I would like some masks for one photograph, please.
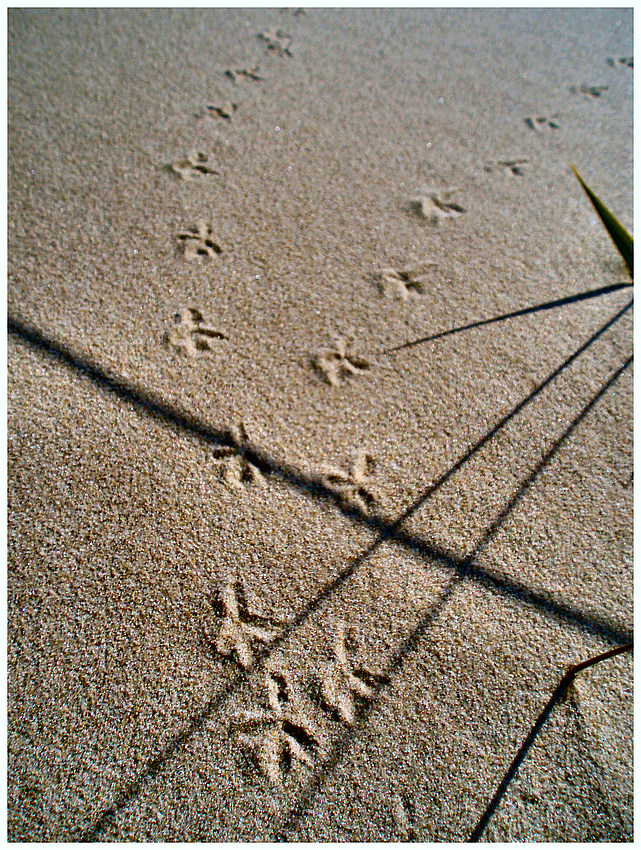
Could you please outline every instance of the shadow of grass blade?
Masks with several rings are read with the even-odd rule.
[[[587,195],[627,265],[633,278],[633,238],[618,220],[605,206],[586,184],[574,166],[570,164],[571,168]]]

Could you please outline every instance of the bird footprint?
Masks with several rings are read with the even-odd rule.
[[[335,494],[341,505],[348,509],[356,509],[363,513],[367,513],[373,509],[380,503],[381,499],[378,493],[371,485],[371,475],[376,466],[376,461],[368,452],[361,452],[352,463],[347,471],[333,467],[327,467],[321,471],[319,478],[321,484]]]
[[[222,249],[218,243],[213,239],[213,233],[212,228],[202,219],[197,222],[196,227],[186,231],[182,231],[177,234],[177,238],[183,243],[183,250],[185,259],[192,260],[202,256],[213,258],[222,253]]]
[[[349,727],[355,722],[357,699],[369,701],[374,697],[376,687],[388,680],[385,676],[375,672],[363,665],[358,665],[350,660],[348,653],[356,648],[355,632],[340,620],[337,626],[334,647],[334,660],[327,668],[321,679],[321,695],[323,703],[332,711],[336,713]]]
[[[429,270],[433,269],[438,265],[434,262],[425,262],[414,266],[402,268],[387,267],[382,269],[380,287],[384,295],[391,296],[407,301],[411,295],[422,295],[425,291],[425,280]]]
[[[410,201],[411,206],[419,216],[435,224],[439,224],[443,221],[456,218],[466,211],[459,203],[452,200],[452,196],[458,189],[449,189],[438,192],[427,189],[422,189]]]
[[[209,355],[214,349],[213,340],[227,339],[226,335],[219,331],[204,324],[204,317],[199,310],[192,308],[182,308],[173,316],[176,326],[165,333],[164,338],[164,343],[179,352],[192,357]]]
[[[269,619],[250,610],[242,582],[238,579],[229,579],[221,591],[219,599],[214,603],[214,608],[223,616],[215,639],[206,628],[206,637],[215,647],[217,652],[223,656],[232,657],[245,670],[254,662],[254,643],[270,644],[284,623]]]
[[[252,750],[259,767],[274,785],[281,785],[286,774],[293,771],[300,763],[312,768],[315,756],[324,757],[324,748],[321,735],[304,713],[298,695],[284,673],[268,672],[264,684],[267,698],[259,710],[244,713],[235,720],[234,725],[238,730],[241,742]]]
[[[339,338],[333,347],[322,350],[312,358],[312,364],[323,376],[330,385],[337,386],[346,379],[352,376],[357,375],[369,369],[371,365],[369,361],[348,351],[348,342],[343,338]]]

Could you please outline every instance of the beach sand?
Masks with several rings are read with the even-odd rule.
[[[632,226],[632,9],[257,9],[15,9],[9,11],[8,311],[8,838],[13,841],[467,841],[567,667],[632,640],[632,306],[627,270],[569,168],[570,161],[628,229]],[[547,720],[480,838],[493,841],[632,841],[632,655],[627,652],[584,671]]]

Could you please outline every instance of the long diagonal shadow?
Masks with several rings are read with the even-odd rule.
[[[476,566],[475,562],[495,536],[516,506],[578,426],[632,362],[631,356],[611,376],[555,441],[509,500],[495,519],[477,542],[467,558],[458,560],[452,558],[454,576],[440,597],[420,623],[404,642],[387,669],[382,683],[373,688],[373,698],[360,710],[357,727],[361,728],[377,702],[381,691],[390,686],[393,677],[399,673],[407,656],[417,651],[421,640],[442,611],[446,601],[461,582],[468,578],[475,579],[492,590],[497,590],[510,597],[522,598],[528,589],[521,586],[521,593],[515,593],[515,587],[512,581],[501,580]],[[286,821],[277,831],[273,841],[288,841],[287,836],[302,818],[319,792],[324,780],[338,765],[347,751],[350,741],[355,736],[356,728],[346,730],[333,747],[330,755],[293,808]],[[494,806],[486,812],[487,820],[482,819],[483,828],[488,820],[532,742],[555,703],[553,697],[526,742],[513,766],[493,800]],[[615,643],[630,645],[632,639],[629,633],[612,634]],[[621,650],[615,649],[610,652],[614,655]],[[556,613],[561,614],[560,606]]]
[[[596,289],[521,309],[485,320],[481,320],[414,340],[385,350],[386,354],[398,351],[464,331],[484,326],[509,319],[533,313],[557,308],[569,304],[593,298],[624,288],[628,288],[634,285],[630,282],[621,282]]]
[[[290,623],[279,638],[257,656],[253,666],[261,665],[269,654],[333,594],[382,543],[390,539],[456,570],[461,568],[461,561],[402,531],[400,526],[410,516],[469,459],[585,350],[632,307],[632,299],[556,369],[433,484],[393,523],[378,516],[370,516],[354,508],[342,508],[334,492],[323,486],[320,481],[287,464],[276,462],[260,450],[253,448],[246,450],[246,457],[263,472],[297,488],[334,503],[346,514],[378,531],[381,535],[334,580],[322,590]],[[56,360],[93,380],[99,387],[121,398],[153,418],[194,434],[207,443],[234,446],[233,437],[227,432],[216,430],[188,414],[175,409],[100,369],[15,319],[9,318],[9,332]],[[156,774],[173,753],[189,739],[229,694],[246,678],[246,674],[238,674],[175,736],[164,749],[79,839],[88,842],[101,832],[113,814],[139,793],[146,779]],[[621,630],[615,625],[585,615],[581,612],[552,600],[525,587],[477,568],[468,567],[470,577],[511,595],[556,617],[599,633],[606,639],[621,642]]]
[[[402,543],[435,561],[446,560],[461,575],[472,579],[477,583],[491,591],[520,601],[541,611],[559,620],[599,635],[611,643],[628,643],[631,639],[630,633],[615,626],[600,618],[586,615],[572,606],[554,600],[547,594],[536,591],[512,578],[505,577],[480,567],[476,562],[479,555],[495,536],[516,505],[556,454],[570,435],[603,395],[631,364],[634,358],[630,357],[613,374],[597,393],[573,420],[565,431],[557,438],[531,473],[520,485],[517,490],[485,532],[469,555],[462,559],[436,551],[431,547],[426,547],[424,541],[405,534],[401,529],[397,532],[394,542]]]
[[[594,658],[570,667],[560,681],[548,702],[545,706],[526,737],[469,839],[469,843],[475,843],[479,841],[489,821],[505,794],[511,781],[515,776],[520,766],[554,708],[564,697],[575,677],[581,670],[612,657],[633,650],[633,644],[629,643],[604,653]]]
[[[364,553],[368,556],[383,542],[390,539],[410,549],[452,567],[459,567],[460,559],[433,547],[425,541],[402,530],[401,526],[410,517],[499,431],[533,400],[575,360],[625,314],[634,305],[632,299],[606,322],[597,331],[504,416],[444,473],[435,481],[393,522],[376,514],[368,514],[355,507],[345,507],[335,493],[319,480],[284,462],[275,460],[254,446],[246,449],[246,458],[268,477],[273,477],[324,500],[334,503],[344,514],[378,532],[381,536]],[[8,326],[10,332],[68,366],[92,379],[100,387],[122,398],[151,417],[192,433],[207,443],[230,446],[235,445],[233,437],[227,432],[214,429],[187,413],[173,408],[123,381],[113,377],[30,328],[10,318]],[[496,577],[492,583],[498,588],[508,593],[510,588],[525,601],[565,619],[573,616],[572,610],[556,609],[549,600],[518,584],[502,581]],[[351,576],[361,561],[360,556],[310,602],[307,609],[290,622],[299,626],[307,617],[307,613],[314,610]],[[618,630],[600,622],[597,627],[614,637]],[[575,611],[580,622],[587,626],[584,616]],[[480,572],[477,579],[490,577]]]

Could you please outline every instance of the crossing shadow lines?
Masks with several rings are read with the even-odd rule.
[[[255,447],[249,446],[246,451],[247,458],[267,476],[277,479],[315,497],[331,502],[345,515],[378,532],[380,536],[335,579],[315,597],[306,609],[291,621],[293,629],[301,624],[352,575],[365,558],[369,557],[387,539],[451,568],[461,569],[465,561],[434,547],[421,538],[403,531],[402,524],[419,510],[433,494],[588,348],[624,315],[634,305],[632,299],[505,415],[475,443],[445,472],[435,481],[393,522],[376,514],[365,513],[356,506],[346,506],[339,500],[334,491],[324,485],[321,481],[282,461],[277,461]],[[227,432],[214,429],[189,414],[176,410],[126,382],[112,376],[14,319],[9,319],[9,332],[94,381],[98,386],[123,399],[153,418],[195,435],[207,443],[227,446],[234,445],[233,437]],[[575,617],[586,628],[589,624],[581,614],[556,603],[522,585],[467,566],[471,578],[532,605],[564,619]],[[620,630],[605,623],[593,624],[613,640]]]
[[[145,767],[134,781],[117,796],[112,805],[102,812],[96,821],[86,830],[73,839],[82,842],[94,842],[108,826],[118,812],[139,795],[146,783],[154,777],[179,749],[195,734],[202,728],[211,715],[219,709],[249,677],[264,668],[273,652],[284,643],[331,597],[382,544],[383,540],[378,538],[358,556],[352,560],[347,568],[291,619],[269,644],[256,650],[252,662],[235,676],[195,715],[189,721],[184,729],[172,738],[159,754]]]
[[[634,285],[630,282],[621,282],[548,302],[532,306],[487,319],[481,320],[421,338],[387,349],[384,353],[388,354],[416,346],[420,344],[432,341],[464,331],[492,324],[498,322],[532,313],[554,309],[569,304],[597,297],[624,288],[628,288]]]
[[[424,502],[465,464],[469,460],[548,386],[573,362],[610,328],[629,311],[634,304],[632,299],[606,322],[585,342],[574,352],[570,355],[525,397],[519,402],[506,414],[443,474],[404,512],[394,525],[398,526],[421,507]]]
[[[379,532],[380,536],[335,579],[329,584],[292,620],[279,637],[259,654],[248,673],[264,662],[274,648],[281,643],[334,593],[383,542],[391,540],[457,571],[464,570],[470,578],[567,621],[597,632],[607,639],[621,642],[622,631],[615,625],[590,618],[569,606],[565,606],[512,581],[490,574],[430,545],[426,541],[402,531],[401,524],[418,510],[435,491],[566,368],[632,307],[632,300],[621,309],[475,444],[392,523],[382,517],[365,514],[354,507],[348,508],[341,505],[335,493],[291,465],[276,461],[255,447],[247,448],[246,455],[261,471],[313,496],[332,502],[345,514]],[[166,424],[195,435],[205,442],[227,446],[235,444],[228,432],[213,429],[189,414],[176,410],[126,382],[112,376],[17,320],[10,318],[8,328],[10,333],[52,358],[90,379],[102,389],[123,399],[142,412]],[[246,677],[240,673],[218,693],[169,743],[135,780],[78,840],[92,841],[105,827],[111,815],[139,793],[146,780],[156,774],[177,749],[187,741]]]
[[[490,591],[519,600],[528,605],[537,608],[543,613],[587,631],[593,631],[608,642],[625,644],[631,640],[631,634],[602,619],[587,616],[575,608],[556,601],[542,593],[538,593],[513,579],[508,579],[481,568],[474,562],[496,535],[516,506],[577,427],[609,389],[630,366],[634,360],[631,355],[610,377],[554,442],[528,476],[521,483],[513,495],[483,534],[471,553],[464,559],[448,558],[449,562],[453,562],[458,573],[473,580]],[[408,539],[406,543],[407,547],[418,544],[422,548],[422,542]],[[436,560],[436,552],[429,549],[424,553]],[[398,537],[403,537],[403,532],[399,530]]]
[[[611,376],[555,441],[505,505],[465,559],[457,559],[440,553],[440,561],[453,569],[454,574],[440,597],[405,641],[385,672],[384,682],[375,688],[373,699],[359,712],[357,725],[346,730],[334,746],[331,753],[279,829],[273,840],[284,841],[304,815],[319,792],[324,780],[338,765],[346,753],[357,729],[363,729],[367,718],[373,709],[381,691],[392,684],[394,676],[400,672],[407,657],[418,650],[421,640],[438,616],[458,585],[466,579],[471,579],[490,590],[535,607],[554,618],[596,634],[606,641],[618,644],[631,644],[632,634],[626,630],[616,629],[604,621],[585,616],[578,610],[536,593],[513,580],[493,575],[476,564],[477,559],[493,539],[516,506],[574,431],[598,402],[633,362],[630,356]],[[521,761],[559,697],[555,690],[555,695],[542,714],[527,740],[518,762],[507,778],[487,818],[491,815]],[[420,552],[432,560],[439,560],[439,553],[431,548]]]
[[[281,460],[277,461],[256,447],[248,445],[245,451],[245,458],[267,476],[274,477],[303,491],[333,502],[346,514],[379,530],[387,528],[392,532],[420,508],[422,504],[523,409],[532,401],[573,362],[625,314],[633,305],[633,298],[598,329],[587,341],[568,357],[466,452],[391,524],[375,514],[367,514],[354,506],[342,506],[335,493],[318,479]],[[125,381],[110,375],[104,370],[14,318],[8,317],[8,332],[55,360],[90,379],[100,388],[122,399],[141,412],[162,423],[192,434],[206,443],[222,447],[236,448],[236,441],[230,431],[215,429],[185,411],[178,410]]]

